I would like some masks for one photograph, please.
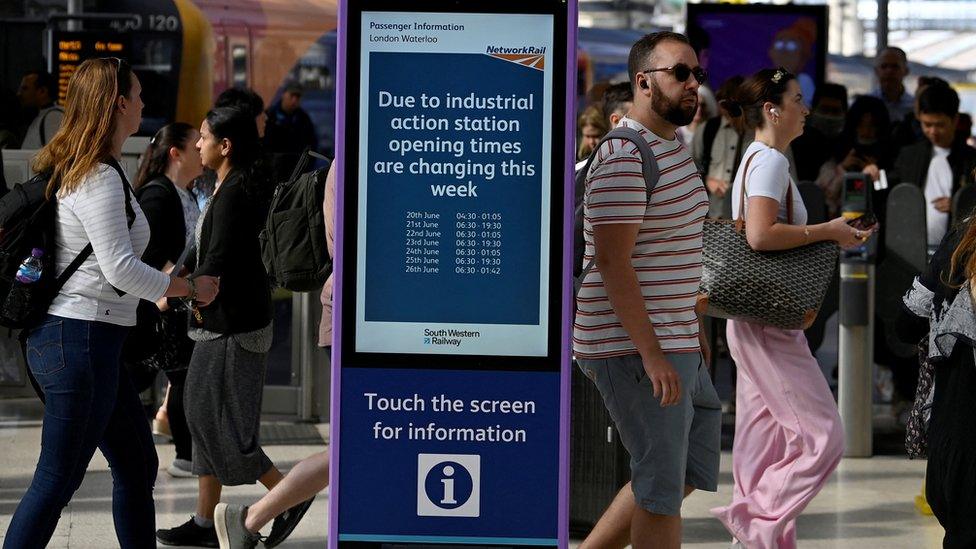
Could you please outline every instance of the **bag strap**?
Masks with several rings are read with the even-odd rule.
[[[650,205],[653,192],[660,178],[660,173],[656,158],[650,145],[638,131],[626,126],[619,126],[608,132],[594,149],[583,168],[583,173],[588,175],[590,167],[603,144],[612,139],[619,139],[632,142],[637,146],[642,160],[642,169],[646,192],[646,202]],[[579,278],[581,282],[595,266],[595,256],[586,265]]]
[[[46,120],[48,116],[52,112],[56,111],[62,113],[64,113],[63,109],[59,106],[55,105],[45,112],[41,119],[39,127],[39,136],[41,140],[41,145],[43,146],[47,144],[46,131]]]
[[[712,149],[722,122],[721,116],[711,118],[705,124],[703,136],[702,165],[703,177],[707,179],[712,159]]]
[[[745,210],[746,184],[749,170],[752,161],[760,151],[756,151],[747,158],[743,171],[743,182],[740,189],[740,195],[739,210],[737,218],[735,221],[735,230],[741,233],[745,227]]]
[[[67,281],[88,258],[93,252],[93,247],[91,243],[88,243],[75,258],[56,279],[52,288],[52,293],[57,294],[63,287]],[[130,231],[135,219],[136,215],[130,203],[131,195],[131,191],[130,186],[124,172],[118,163],[114,158],[110,158],[105,163],[115,169],[122,179],[124,196],[125,207],[128,223],[128,228]],[[125,292],[112,287],[120,297],[125,295]]]
[[[735,222],[735,230],[741,233],[745,227],[745,210],[746,184],[748,176],[748,171],[753,159],[760,151],[755,151],[747,160],[743,172],[743,183],[741,187],[740,194],[739,214]],[[793,217],[793,185],[791,180],[788,185],[786,198],[787,220],[787,224],[792,225]]]

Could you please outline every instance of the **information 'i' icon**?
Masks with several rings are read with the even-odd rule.
[[[480,455],[418,454],[417,512],[418,516],[461,517],[480,517]]]

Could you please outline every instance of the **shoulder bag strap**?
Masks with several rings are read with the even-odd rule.
[[[752,161],[757,154],[762,151],[756,151],[747,159],[743,171],[743,181],[740,190],[740,197],[739,210],[737,218],[735,221],[735,230],[741,233],[745,228],[745,200],[747,195],[746,190],[746,184],[748,176],[748,172]]]

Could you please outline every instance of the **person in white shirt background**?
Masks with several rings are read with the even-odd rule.
[[[112,507],[118,544],[125,549],[155,546],[153,488],[159,463],[139,398],[125,370],[119,367],[121,350],[130,327],[135,325],[138,300],[156,301],[163,297],[186,297],[204,307],[215,299],[218,291],[218,279],[204,276],[191,280],[162,273],[139,260],[149,240],[149,226],[132,192],[126,209],[124,185],[129,185],[109,163],[120,157],[123,142],[140,128],[142,109],[141,86],[131,67],[117,58],[89,60],[82,64],[70,81],[63,127],[34,160],[34,171],[51,174],[50,192],[57,192],[56,222],[54,264],[60,274],[89,242],[94,250],[58,293],[41,323],[29,331],[26,348],[28,364],[46,397],[40,456],[34,476],[8,527],[3,549],[44,547],[50,541],[62,511],[80,485],[97,446],[110,464],[113,477]]]
[[[974,184],[973,172],[976,167],[976,150],[956,138],[956,127],[960,102],[958,94],[946,84],[931,84],[918,97],[917,116],[925,136],[925,140],[910,146],[902,148],[895,163],[894,174],[888,176],[895,181],[912,183],[922,188],[925,196],[926,210],[927,243],[931,247],[937,246],[953,222],[952,215],[952,197],[962,188]],[[960,217],[966,217],[969,212],[959,212]]]
[[[24,74],[18,91],[18,95],[22,108],[39,111],[25,133],[21,148],[29,150],[39,149],[52,140],[60,126],[64,115],[64,110],[55,103],[58,96],[57,81],[51,74],[44,71],[32,71]]]

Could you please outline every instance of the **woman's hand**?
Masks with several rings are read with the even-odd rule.
[[[215,277],[207,275],[203,275],[193,278],[196,288],[196,301],[200,306],[205,307],[214,301],[219,292],[219,277]]]
[[[877,229],[879,225],[875,225],[867,229],[858,229],[849,225],[846,219],[842,217],[838,217],[828,222],[827,227],[832,240],[836,241],[842,248],[848,249],[857,247],[863,245]]]

